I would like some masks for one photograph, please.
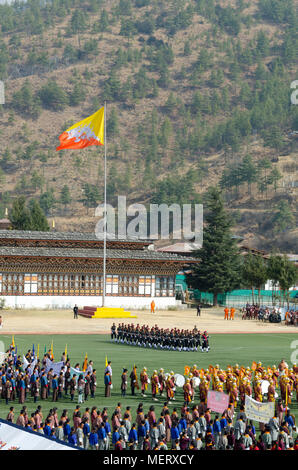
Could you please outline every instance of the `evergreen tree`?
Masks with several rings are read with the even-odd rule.
[[[41,207],[45,213],[45,214],[49,214],[50,211],[54,206],[56,202],[54,195],[54,191],[55,190],[51,189],[49,190],[48,190],[42,194],[41,195],[39,201]]]
[[[202,248],[193,254],[201,261],[193,266],[193,273],[188,276],[188,283],[193,288],[208,292],[213,293],[213,303],[216,307],[218,294],[229,292],[240,286],[240,259],[235,241],[232,238],[230,230],[232,223],[230,218],[225,210],[220,192],[217,188],[211,187],[207,194],[207,213],[205,217],[206,223],[203,235],[203,244]]]
[[[16,199],[13,203],[12,209],[9,214],[9,218],[11,223],[14,230],[31,230],[31,216],[30,212],[26,206],[26,201],[24,195]]]
[[[63,110],[68,103],[68,98],[66,92],[57,84],[55,80],[49,80],[47,84],[42,87],[39,92],[39,96],[42,103],[45,108],[51,109],[55,111],[59,111]]]
[[[65,207],[71,203],[71,198],[70,191],[68,185],[64,185],[62,188],[61,192],[60,199],[61,204],[63,204],[65,209],[67,208]]]
[[[84,87],[82,83],[83,82],[79,82],[74,85],[74,89],[73,90],[70,94],[69,98],[69,102],[71,106],[78,106],[81,102],[85,100],[86,94]]]
[[[287,307],[289,308],[289,289],[297,284],[298,276],[298,269],[296,265],[292,262],[289,259],[285,254],[282,258],[282,264],[280,272],[279,282],[280,288],[283,292],[283,297],[285,298],[283,299],[287,301]]]
[[[274,187],[274,190],[276,193],[277,189],[277,185],[278,181],[282,178],[282,176],[277,167],[274,167],[268,177],[268,181],[269,179],[270,183],[272,183]]]
[[[271,254],[268,260],[267,267],[268,278],[272,283],[272,302],[274,306],[278,296],[277,294],[277,290],[279,286],[279,281],[281,277],[282,266],[283,262],[282,256],[273,254]]]
[[[90,207],[96,207],[100,198],[98,187],[94,185],[87,183],[83,185],[83,197],[82,201],[84,206],[87,207],[87,214],[88,212]]]
[[[280,201],[277,206],[277,210],[273,216],[272,219],[273,230],[275,233],[279,233],[289,229],[293,228],[294,224],[294,217],[290,206],[287,201]]]
[[[258,174],[257,168],[253,162],[252,158],[250,155],[246,155],[243,160],[240,166],[241,178],[242,181],[247,183],[248,187],[248,191],[250,195],[251,193],[251,185],[255,182],[256,182]]]
[[[113,136],[115,136],[119,134],[119,121],[117,112],[115,108],[112,108],[111,112],[107,121],[107,131],[108,135]]]
[[[258,302],[260,306],[260,297],[261,289],[268,279],[268,273],[266,265],[264,260],[262,256],[258,255],[254,255],[248,254],[245,258],[242,271],[242,278],[244,285],[248,285],[252,290],[253,300],[254,302],[254,288],[257,288],[258,292]]]
[[[30,207],[31,225],[30,230],[37,231],[49,231],[50,229],[48,222],[44,213],[38,202],[39,201],[34,200],[30,203]]]

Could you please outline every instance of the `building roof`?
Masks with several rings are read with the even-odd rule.
[[[62,232],[50,231],[46,232],[42,231],[32,231],[10,230],[0,230],[0,239],[8,239],[31,240],[41,240],[74,241],[95,241],[102,242],[103,240],[97,237],[94,232]],[[115,242],[119,241],[122,242],[133,243],[137,243],[141,245],[146,246],[152,243],[150,240],[130,239],[116,239],[114,240],[107,238],[107,241]]]
[[[12,247],[0,246],[0,257],[14,257],[55,258],[93,258],[103,259],[103,249],[83,248],[64,248],[42,247]],[[148,250],[136,250],[114,249],[107,249],[107,259],[120,259],[139,260],[162,261],[171,261],[184,263],[196,262],[199,260],[192,258],[168,253],[164,253]]]
[[[163,247],[157,249],[157,251],[171,253],[176,253],[187,254],[192,252],[201,248],[201,245],[199,244],[194,243],[190,242],[179,242],[177,243]]]

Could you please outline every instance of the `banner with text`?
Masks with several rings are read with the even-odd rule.
[[[265,403],[259,402],[246,395],[245,396],[245,411],[247,418],[255,421],[260,422],[267,424],[274,415],[274,402],[267,402]]]
[[[212,391],[208,391],[207,398],[207,408],[209,408],[213,411],[220,413],[222,413],[228,408],[229,402],[229,395],[226,394],[222,392]]]

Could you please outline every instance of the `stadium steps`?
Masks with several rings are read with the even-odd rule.
[[[131,313],[127,311],[126,312],[123,308],[109,307],[98,307],[94,306],[92,307],[88,306],[84,306],[84,308],[79,310],[78,313],[80,315],[87,318],[112,318],[110,319],[119,318],[137,318],[137,316],[131,315]]]

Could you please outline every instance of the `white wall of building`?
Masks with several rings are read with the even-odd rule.
[[[100,307],[102,304],[102,297],[90,296],[36,296],[1,296],[5,301],[4,309],[6,307],[17,309],[72,309],[76,303],[80,309],[86,306],[96,306]],[[181,302],[176,300],[175,297],[111,297],[107,296],[105,301],[106,307],[118,307],[128,309],[141,309],[146,308],[150,309],[150,304],[153,298],[157,309],[166,309],[169,307],[180,305]]]

